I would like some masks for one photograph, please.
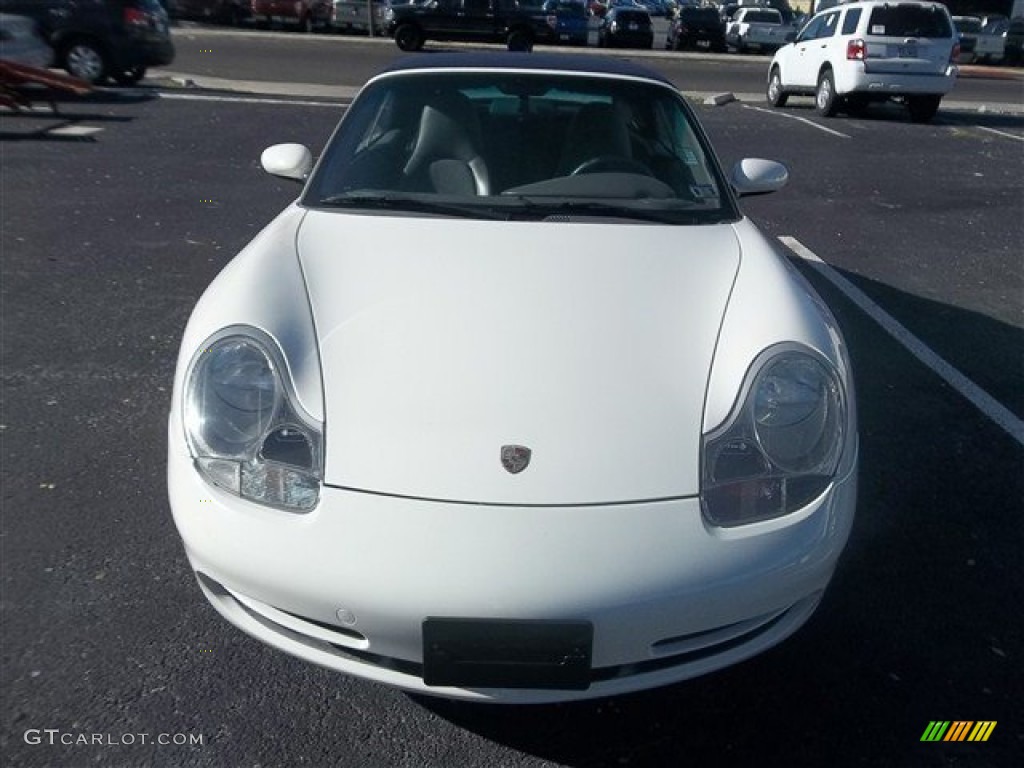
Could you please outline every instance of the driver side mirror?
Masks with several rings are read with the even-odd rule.
[[[733,168],[730,177],[730,183],[736,194],[740,197],[771,193],[780,190],[788,181],[788,170],[785,165],[775,161],[757,158],[746,158],[739,161]]]
[[[301,144],[291,143],[275,144],[264,150],[261,156],[261,165],[266,172],[276,176],[297,181],[304,182],[308,177],[313,167],[313,158],[309,149]]]

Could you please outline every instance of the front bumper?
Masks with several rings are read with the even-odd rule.
[[[852,523],[857,485],[852,472],[812,505],[788,519],[727,530],[707,527],[696,499],[588,507],[519,507],[427,502],[324,487],[319,505],[305,516],[259,506],[208,486],[193,469],[191,460],[172,427],[168,484],[174,518],[205,596],[226,619],[267,644],[322,666],[422,693],[458,698],[519,703],[557,701],[613,695],[658,686],[704,674],[757,654],[787,637],[809,618],[828,583]],[[428,686],[423,679],[423,621],[429,617],[590,622],[594,629],[589,682],[583,690]]]

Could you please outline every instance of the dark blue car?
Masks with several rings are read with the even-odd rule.
[[[648,49],[652,48],[654,35],[651,16],[643,6],[623,6],[613,5],[604,16],[598,30],[598,47],[618,47]]]
[[[554,26],[557,44],[570,45],[586,46],[588,42],[588,27],[589,21],[586,5],[580,0],[547,0],[543,7],[545,12],[554,16]]]

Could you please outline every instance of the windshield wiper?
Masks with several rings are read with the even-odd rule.
[[[445,202],[404,195],[388,194],[343,193],[322,198],[315,205],[358,209],[403,211],[469,218],[501,220],[508,220],[508,214],[498,212],[492,208],[480,205]]]
[[[587,201],[565,201],[555,202],[542,198],[538,199],[528,196],[519,196],[512,198],[528,209],[531,216],[567,216],[572,215],[597,216],[630,219],[666,224],[674,224],[691,223],[696,219],[695,212],[681,209],[648,209],[625,206],[621,204]],[[699,212],[706,215],[706,210]]]

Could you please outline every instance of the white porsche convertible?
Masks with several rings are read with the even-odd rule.
[[[271,646],[325,667],[423,693],[488,701],[542,702],[612,695],[672,683],[736,663],[780,642],[804,623],[820,602],[848,536],[854,515],[858,445],[852,378],[843,337],[822,301],[737,207],[737,197],[777,190],[788,176],[781,164],[748,158],[724,175],[693,112],[667,79],[628,62],[557,55],[465,54],[413,56],[366,83],[318,160],[300,144],[275,145],[262,155],[267,172],[305,182],[300,196],[224,269],[200,299],[183,336],[169,422],[169,493],[175,521],[204,595],[227,620]]]

